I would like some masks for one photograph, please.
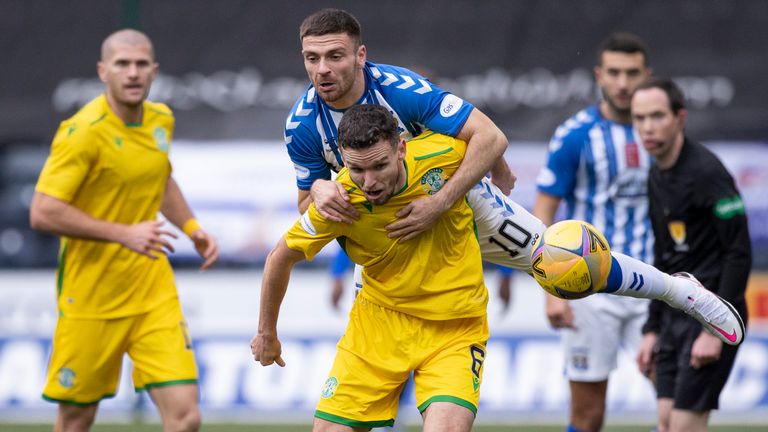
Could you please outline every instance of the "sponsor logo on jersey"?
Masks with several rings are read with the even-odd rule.
[[[640,166],[640,161],[638,145],[634,142],[630,142],[625,143],[625,156],[626,164],[628,168],[635,168]]]
[[[326,381],[321,392],[321,397],[327,399],[333,397],[337,388],[338,388],[339,383],[336,377],[330,376]]]
[[[57,374],[57,378],[59,383],[62,387],[69,388],[73,387],[76,373],[72,369],[66,368],[61,368]]]
[[[161,127],[157,127],[153,132],[153,136],[155,140],[158,149],[162,152],[168,152],[169,148],[169,143],[167,131]]]
[[[452,116],[456,114],[459,110],[463,104],[463,100],[455,95],[449,94],[444,97],[441,103],[440,108],[440,112],[441,116],[447,118]]]
[[[306,179],[308,178],[310,174],[310,170],[307,168],[303,166],[294,163],[295,172],[298,179]]]
[[[735,196],[721,199],[716,202],[714,208],[714,215],[720,219],[729,219],[735,216],[745,214],[745,208],[740,196]]]
[[[689,247],[686,243],[686,226],[684,222],[679,220],[675,220],[668,223],[668,229],[671,237],[675,243],[675,250],[679,252],[684,252],[689,250]]]
[[[317,235],[317,232],[311,221],[308,210],[307,212],[303,213],[300,219],[300,224],[303,230],[307,233],[313,236]]]
[[[429,195],[433,195],[439,191],[443,186],[447,178],[447,175],[443,173],[443,168],[433,168],[421,177],[420,183],[424,191],[428,193]]]

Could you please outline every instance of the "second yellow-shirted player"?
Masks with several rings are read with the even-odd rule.
[[[165,430],[198,430],[200,424],[196,365],[188,332],[175,287],[172,270],[165,253],[172,248],[166,237],[173,236],[157,218],[159,212],[191,237],[207,268],[218,259],[218,247],[212,236],[200,228],[172,176],[168,154],[174,126],[172,112],[164,105],[145,100],[157,71],[152,42],[143,33],[128,29],[115,32],[104,40],[98,72],[106,91],[62,123],[52,143],[51,152],[38,181],[29,213],[32,227],[61,236],[57,282],[58,318],[43,398],[59,404],[55,430],[90,430],[100,401],[116,393],[123,357],[127,353],[133,361],[133,380],[135,388],[148,390],[159,411]]]
[[[276,333],[277,315],[293,264],[303,259],[312,259],[325,244],[337,238],[353,261],[364,266],[362,288],[356,298],[346,332],[339,343],[336,359],[321,394],[315,417],[315,426],[328,422],[363,428],[392,425],[397,411],[399,394],[410,372],[414,373],[417,403],[426,421],[450,421],[471,425],[477,408],[488,329],[486,317],[488,295],[484,284],[479,246],[474,232],[472,211],[464,200],[457,201],[430,229],[411,240],[402,242],[388,237],[385,226],[397,219],[395,213],[411,202],[437,192],[460,165],[466,149],[465,142],[444,135],[426,134],[406,143],[398,138],[395,121],[384,107],[362,104],[347,111],[339,127],[340,144],[346,167],[336,179],[349,193],[351,203],[358,208],[361,218],[352,224],[327,221],[311,206],[278,243],[267,261],[263,278],[259,330],[252,343],[253,356],[265,366],[274,362],[283,365]]]

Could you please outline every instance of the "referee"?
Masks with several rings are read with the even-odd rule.
[[[751,265],[751,248],[744,204],[731,176],[717,157],[704,146],[687,138],[684,129],[687,114],[681,90],[670,79],[652,79],[639,86],[633,96],[631,104],[633,123],[645,148],[656,159],[649,176],[650,213],[655,239],[655,265],[662,271],[670,273],[688,270],[705,286],[730,303],[746,318],[745,292]],[[738,346],[728,346],[702,328],[700,323],[654,299],[648,319],[643,329],[644,336],[638,356],[638,365],[643,372],[655,370],[660,431],[684,430],[705,432],[711,409],[718,409],[718,399],[733,366]]]

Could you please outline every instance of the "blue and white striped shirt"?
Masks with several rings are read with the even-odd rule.
[[[642,146],[631,124],[619,124],[603,118],[595,104],[583,110],[567,120],[557,128],[550,142],[547,164],[541,171],[537,179],[538,191],[565,199],[567,205],[565,218],[584,220],[591,223],[603,232],[614,250],[649,263],[653,260],[653,238],[648,213],[647,183],[651,158]]]
[[[457,136],[473,109],[473,105],[450,93],[435,86],[425,78],[407,69],[395,66],[366,62],[364,69],[366,84],[365,91],[356,104],[376,104],[384,106],[392,112],[399,124],[401,135],[406,139],[419,135],[425,128],[451,136]],[[317,95],[311,84],[307,90],[294,105],[286,120],[284,136],[288,152],[296,171],[298,189],[308,190],[316,179],[331,179],[331,171],[339,172],[343,164],[337,144],[337,127],[344,112],[330,107]]]

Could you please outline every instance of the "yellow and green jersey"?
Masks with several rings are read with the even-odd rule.
[[[349,193],[351,203],[357,208],[361,216],[353,224],[337,223],[324,219],[312,204],[285,236],[289,248],[302,252],[310,260],[331,240],[338,238],[351,259],[364,267],[362,295],[385,307],[429,320],[441,320],[485,315],[488,298],[487,290],[484,286],[480,250],[475,234],[472,211],[464,199],[459,200],[427,231],[410,240],[401,242],[388,237],[385,226],[397,220],[395,213],[414,200],[435,194],[458,168],[466,151],[466,142],[447,136],[428,132],[408,142],[404,162],[407,175],[407,184],[385,204],[380,206],[371,204],[352,181],[346,169],[341,170],[336,180],[342,183]]]
[[[62,122],[53,140],[51,151],[36,186],[36,191],[64,201],[97,219],[126,224],[133,224],[156,219],[171,171],[168,153],[174,126],[174,116],[166,105],[144,101],[142,124],[125,124],[110,108],[103,94],[90,102],[72,117]],[[142,313],[177,295],[170,264],[162,253],[156,261],[130,250],[117,243],[62,237],[57,278],[59,313],[70,317],[87,318],[112,318]]]

